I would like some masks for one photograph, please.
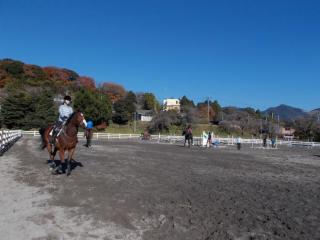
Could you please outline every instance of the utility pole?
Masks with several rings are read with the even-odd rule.
[[[208,120],[208,124],[210,124],[210,117],[209,104],[209,99],[211,98],[207,97],[207,110]]]
[[[261,139],[263,128],[263,121],[264,120],[260,119],[260,137]]]
[[[136,112],[134,112],[133,117],[134,118],[133,131],[135,134],[136,130]]]

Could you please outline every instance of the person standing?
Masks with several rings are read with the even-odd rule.
[[[240,137],[239,136],[236,140],[237,145],[237,149],[240,151],[242,146],[242,138]]]
[[[266,148],[267,146],[267,137],[266,133],[263,137],[263,147]]]
[[[192,147],[190,146],[193,145],[193,136],[191,124],[190,126],[189,124],[186,130],[185,140],[189,141],[188,142],[188,147]]]
[[[208,134],[207,145],[206,143],[207,147],[210,147],[212,143],[212,135],[210,131]]]
[[[272,148],[276,148],[276,139],[277,138],[273,137],[271,139]]]
[[[91,148],[91,142],[93,134],[93,130],[94,126],[93,122],[90,118],[87,122],[87,126],[85,130],[85,135],[87,142],[85,146],[89,148],[90,146]]]

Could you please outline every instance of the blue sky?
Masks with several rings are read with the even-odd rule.
[[[11,58],[43,66],[55,66],[73,69],[81,75],[91,76],[98,82],[115,82],[123,85],[129,90],[154,92],[160,100],[167,97],[179,97],[186,95],[197,102],[209,97],[216,99],[224,106],[249,106],[262,109],[284,103],[308,110],[320,107],[320,1],[302,0],[221,0],[217,1],[195,0],[142,0],[82,0],[0,0],[0,58]]]

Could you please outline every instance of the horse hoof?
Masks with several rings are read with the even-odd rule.
[[[52,176],[53,175],[57,175],[58,174],[55,168],[52,168],[51,171]]]
[[[57,167],[55,163],[51,163],[50,165],[49,163],[49,168],[51,169],[55,169]]]

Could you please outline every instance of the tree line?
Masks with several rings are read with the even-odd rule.
[[[161,111],[162,107],[153,93],[135,93],[127,90],[119,84],[108,82],[101,83],[97,87],[94,78],[86,76],[81,76],[74,71],[65,68],[49,67],[41,67],[9,59],[2,59],[0,63],[0,121],[1,127],[25,129],[31,129],[43,127],[56,121],[58,115],[57,110],[61,100],[66,93],[73,97],[73,106],[75,110],[80,110],[97,125],[98,124],[111,122],[119,124],[126,124],[136,119],[136,110],[147,110],[153,113],[153,120],[149,123],[148,132],[168,131],[173,128],[181,129],[190,124],[207,124],[216,125],[219,129],[227,134],[254,135],[267,134],[271,136],[277,134],[281,125],[296,128],[296,135],[302,139],[320,140],[320,132],[319,121],[313,117],[299,119],[295,121],[278,123],[268,116],[262,115],[260,111],[250,108],[221,107],[217,100],[200,102],[196,104],[186,96],[180,97],[181,111]]]

